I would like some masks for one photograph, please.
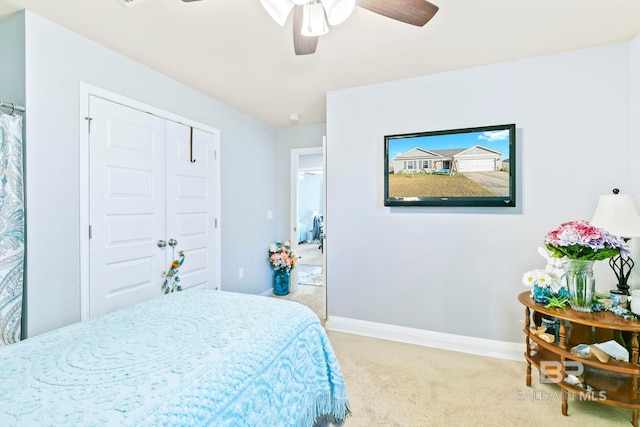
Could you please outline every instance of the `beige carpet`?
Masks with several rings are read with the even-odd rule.
[[[329,337],[344,374],[353,415],[344,422],[344,427],[368,427],[375,426],[422,427],[461,426],[490,427],[494,426],[595,427],[630,426],[631,411],[595,402],[580,401],[579,396],[569,395],[569,417],[561,414],[561,389],[553,384],[539,384],[537,369],[532,368],[532,387],[525,387],[525,363],[472,355],[336,332],[328,331]],[[296,301],[309,306],[322,320],[323,287],[299,285],[297,293],[277,298]]]
[[[630,426],[631,411],[594,402],[576,401],[569,400],[569,416],[561,415],[561,391],[557,386],[538,383],[537,370],[533,369],[532,389],[525,386],[525,363],[478,356],[329,331],[329,337],[344,374],[353,416],[346,420],[344,427],[399,426],[433,427],[448,426],[537,426],[554,427],[569,426],[592,427]]]
[[[322,252],[318,247],[318,243],[303,243],[298,245],[297,253],[300,258],[296,267],[298,275],[298,284],[297,291],[284,296],[280,296],[270,295],[273,297],[299,302],[309,307],[321,320],[324,325],[324,313],[325,299],[323,279],[323,271]]]
[[[300,243],[297,247],[297,254],[299,257],[298,264],[308,265],[312,265],[321,266],[323,262],[322,257],[322,252],[319,248],[319,243]]]
[[[324,323],[324,286],[302,285],[298,285],[298,289],[294,294],[293,292],[285,296],[278,296],[271,294],[272,297],[294,301],[298,302],[305,305],[311,309]]]
[[[324,286],[323,266],[309,265],[304,265],[298,264],[295,269],[297,270],[298,284],[303,285]]]

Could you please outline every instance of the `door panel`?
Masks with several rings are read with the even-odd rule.
[[[89,245],[90,292],[89,301],[89,316],[93,317],[111,310],[160,295],[161,273],[165,268],[165,251],[157,247],[157,241],[165,238],[165,123],[164,119],[90,95],[89,109],[92,120],[89,138],[90,200],[90,222],[92,234]]]
[[[216,287],[212,282],[214,275],[211,270],[215,254],[213,233],[214,229],[214,155],[214,135],[198,129],[193,129],[193,135],[189,126],[167,120],[166,125],[167,151],[167,219],[168,239],[176,239],[178,243],[171,255],[176,257],[180,250],[185,252],[185,260],[179,271],[180,282],[183,289],[198,287]]]

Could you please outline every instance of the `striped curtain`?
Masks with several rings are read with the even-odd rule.
[[[25,237],[24,226],[23,165],[22,124],[22,117],[0,113],[0,346],[18,342],[21,335],[21,328]]]

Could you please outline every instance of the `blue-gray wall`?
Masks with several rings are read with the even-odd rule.
[[[333,316],[507,342],[522,342],[523,307],[517,302],[517,294],[526,290],[520,280],[526,270],[545,267],[544,260],[536,253],[547,232],[566,220],[591,219],[599,196],[618,186],[624,192],[640,195],[638,172],[638,111],[631,120],[632,99],[631,58],[635,60],[635,104],[638,100],[638,41],[597,48],[331,92],[327,99],[327,226],[332,232],[327,244],[327,272],[329,327]],[[518,198],[516,208],[391,208],[383,206],[384,135],[470,127],[506,123],[517,123]],[[615,276],[605,263],[598,263],[596,274],[599,289],[606,291],[615,284]],[[635,125],[635,139],[629,139]]]
[[[277,170],[278,187],[277,196],[277,209],[279,216],[277,219],[277,231],[281,240],[288,239],[292,232],[289,228],[291,223],[290,221],[291,169],[291,150],[296,149],[322,147],[323,138],[326,134],[326,127],[323,123],[318,125],[298,126],[278,129]]]
[[[3,61],[0,97],[27,104],[26,149],[27,241],[26,304],[26,335],[30,336],[80,320],[79,291],[80,287],[79,184],[79,83],[83,82],[219,129],[221,136],[221,173],[222,281],[224,290],[259,294],[270,287],[270,276],[265,258],[266,244],[276,238],[277,223],[266,220],[265,211],[275,208],[276,193],[277,131],[249,116],[40,17],[29,12],[21,12],[0,22],[0,47],[14,60],[8,65]],[[245,278],[239,279],[238,268],[241,264],[245,269]],[[15,88],[9,92],[4,86]]]
[[[522,310],[516,300],[523,271],[544,265],[536,250],[546,232],[563,221],[591,217],[598,196],[617,186],[639,196],[640,175],[633,171],[640,154],[640,41],[454,72],[332,92],[327,99],[327,124],[276,129],[28,12],[14,15],[0,22],[0,52],[13,60],[0,81],[0,99],[27,104],[27,314],[29,336],[79,320],[78,141],[78,83],[82,81],[203,123],[221,130],[222,186],[222,281],[224,289],[258,294],[270,289],[270,270],[265,260],[266,244],[289,235],[291,149],[322,146],[322,136],[327,134],[327,219],[332,232],[327,250],[329,315],[503,341],[521,342]],[[476,126],[512,122],[518,124],[518,207],[514,209],[452,209],[422,208],[392,209],[382,206],[383,136],[387,134]],[[615,281],[607,267],[598,266],[598,287],[606,289]],[[243,268],[246,276],[239,280],[238,269]]]
[[[0,101],[9,102],[24,105],[26,100],[25,75],[25,23],[22,14],[15,14],[5,19],[0,26],[0,58],[2,58],[2,78],[0,78]],[[4,112],[11,111],[5,109]]]

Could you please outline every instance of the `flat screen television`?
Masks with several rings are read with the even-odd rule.
[[[385,136],[384,175],[384,206],[473,206],[516,207],[516,147],[515,124],[504,124],[469,128],[433,131]]]

